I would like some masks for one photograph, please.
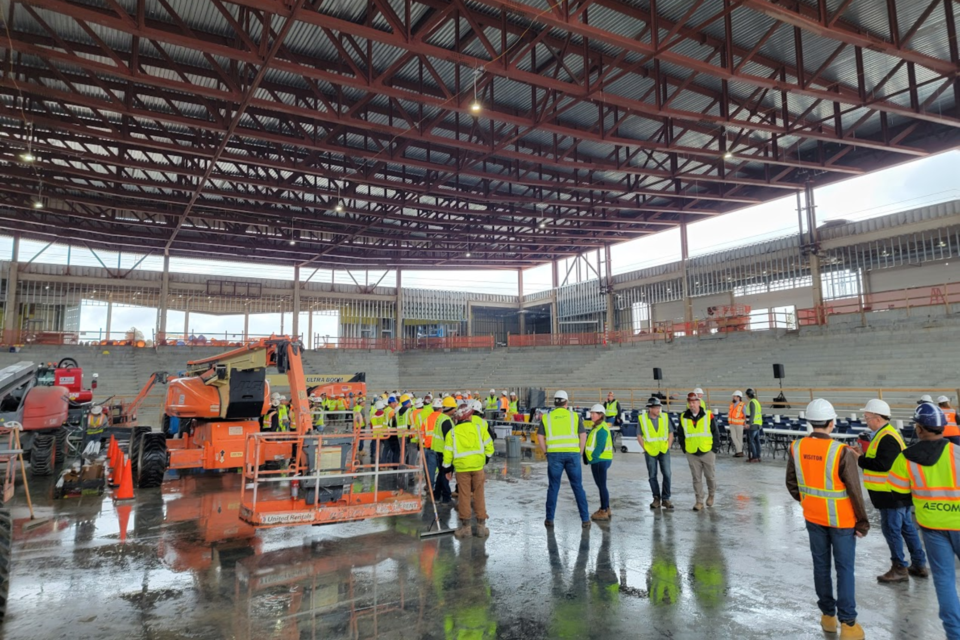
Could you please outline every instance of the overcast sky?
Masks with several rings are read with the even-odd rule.
[[[960,151],[952,151],[818,189],[815,194],[818,223],[837,219],[858,220],[960,198]],[[792,194],[779,200],[689,225],[688,232],[691,256],[795,233],[797,229],[796,197]],[[403,286],[436,289],[466,289],[478,292],[517,295],[517,275],[515,271],[429,271],[403,271]],[[672,230],[613,246],[611,253],[614,274],[680,260],[679,230]],[[94,256],[87,248],[69,248],[70,264],[100,266],[100,261],[111,267],[131,268],[144,256],[100,251]],[[117,332],[136,326],[150,338],[156,315],[155,309],[114,307],[111,328]],[[190,319],[191,333],[211,335],[243,331],[242,316],[216,316],[193,313]],[[238,263],[173,258],[170,271],[214,275],[235,272]],[[372,273],[318,270],[301,274],[302,278],[312,277],[312,281],[375,284],[385,272]],[[548,264],[524,272],[524,294],[549,289],[552,270]],[[85,305],[81,317],[81,329],[94,331],[105,328],[106,308]],[[280,330],[279,314],[264,314],[250,317],[250,334],[268,334]],[[64,246],[52,246],[36,257],[36,261],[63,264],[68,260],[68,249]],[[336,336],[338,324],[336,317],[317,315],[314,320],[314,333]],[[293,268],[255,266],[257,276],[269,278],[292,279]],[[27,261],[44,248],[45,243],[22,241],[20,260]],[[183,331],[183,312],[169,311],[168,334]],[[161,270],[160,258],[151,256],[140,262],[138,269]],[[0,238],[0,259],[9,259],[12,245],[11,238]],[[395,286],[395,275],[390,271],[382,281],[382,286]],[[596,276],[584,267],[581,271],[583,280]],[[291,314],[286,314],[284,328],[289,331]],[[306,333],[306,315],[301,320],[301,332]]]

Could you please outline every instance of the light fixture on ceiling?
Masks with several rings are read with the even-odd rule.
[[[539,228],[541,229],[545,229],[547,225],[547,224],[546,220],[541,220],[539,223]]]
[[[733,153],[729,151],[728,151],[723,154],[724,159],[732,159],[733,157]]]
[[[43,187],[42,176],[38,184],[38,190],[36,198],[32,202],[32,207],[35,209],[41,209],[44,207],[43,194]]]
[[[34,163],[38,158],[32,153],[33,133],[33,124],[29,122],[27,124],[27,149],[19,155],[20,160],[26,163]]]
[[[31,163],[36,161],[36,156],[31,152],[33,151],[29,150],[22,152],[19,157],[23,162],[27,163]]]
[[[470,254],[472,253],[468,250],[465,255],[466,258],[470,258],[472,254]]]
[[[478,97],[477,84],[479,76],[483,73],[483,67],[479,67],[474,70],[473,81],[473,100],[470,106],[470,110],[475,114],[481,113],[482,105]]]

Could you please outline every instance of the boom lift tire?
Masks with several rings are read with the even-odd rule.
[[[31,468],[31,474],[37,476],[48,476],[52,474],[54,469],[54,457],[56,442],[56,435],[45,433],[35,433],[32,440],[32,444],[30,456]]]
[[[12,565],[11,558],[12,548],[13,528],[10,510],[3,507],[0,511],[0,622],[5,617],[9,592],[9,582]]]
[[[140,452],[139,447],[139,443],[142,435],[151,433],[152,428],[148,426],[138,426],[133,428],[129,441],[128,452],[134,477],[138,477],[139,459]]]
[[[138,488],[151,488],[160,487],[168,467],[168,457],[166,443],[166,437],[161,433],[146,433],[139,438],[139,455],[138,470],[135,475]]]

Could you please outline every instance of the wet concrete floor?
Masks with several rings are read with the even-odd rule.
[[[694,513],[689,470],[681,454],[673,452],[674,513],[650,511],[650,496],[642,454],[616,454],[610,478],[612,521],[583,534],[569,487],[563,484],[554,531],[543,528],[546,463],[495,458],[488,467],[487,500],[491,537],[459,541],[450,536],[420,541],[418,534],[433,517],[399,517],[323,527],[296,527],[256,532],[238,520],[239,476],[195,476],[168,480],[162,489],[139,491],[123,537],[120,520],[126,515],[108,498],[52,501],[48,484],[33,487],[39,515],[53,520],[25,531],[27,513],[18,489],[13,570],[7,617],[0,629],[0,638],[140,639],[395,638],[832,638],[819,630],[810,556],[801,512],[784,488],[784,461],[752,465],[724,456],[718,461],[718,504],[704,513]],[[912,579],[908,584],[881,587],[874,578],[890,566],[876,511],[871,509],[872,532],[858,543],[857,596],[860,618],[869,638],[943,638],[932,581]],[[597,490],[587,470],[583,479],[592,511],[599,506]],[[444,525],[456,525],[455,513],[441,509]]]

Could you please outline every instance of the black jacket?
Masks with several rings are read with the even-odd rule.
[[[716,420],[716,416],[711,413],[710,428],[713,440],[713,452],[719,451],[720,443],[720,435]],[[681,423],[676,432],[676,437],[681,449],[685,451],[685,434]],[[680,419],[687,418],[691,420],[696,420],[703,416],[705,412],[701,405],[699,413],[694,416],[688,408],[682,415]],[[697,451],[694,455],[701,456],[706,452]]]
[[[931,466],[938,462],[944,449],[949,441],[944,438],[930,441],[920,441],[908,447],[903,451],[905,458],[909,461],[914,462],[922,466]]]
[[[878,472],[889,472],[894,462],[901,452],[900,446],[895,438],[885,436],[879,443],[875,458],[868,458],[864,455],[859,456],[858,465],[861,469]],[[868,490],[871,502],[875,508],[880,509],[907,507],[911,506],[912,500],[910,495],[890,491],[883,492]]]

